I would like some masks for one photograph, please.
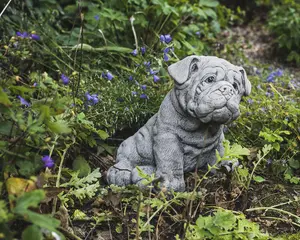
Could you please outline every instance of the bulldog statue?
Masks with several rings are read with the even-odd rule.
[[[169,66],[168,70],[169,74],[175,81],[175,86],[166,96],[162,103],[158,112],[137,132],[122,143],[117,151],[116,164],[109,169],[107,175],[108,183],[123,186],[131,184],[142,186],[141,181],[142,179],[138,173],[137,166],[149,175],[155,173],[156,177],[161,179],[161,186],[178,191],[185,191],[184,173],[206,166],[216,164],[216,149],[222,155],[224,151],[222,144],[224,138],[223,131],[223,125],[235,120],[240,114],[239,105],[242,97],[250,94],[251,84],[247,78],[245,70],[241,67],[236,66],[223,59],[210,56],[188,56],[182,60]]]

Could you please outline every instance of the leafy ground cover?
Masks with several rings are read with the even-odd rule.
[[[275,62],[272,47],[265,48],[271,42],[284,41],[269,33],[273,31],[281,36],[289,35],[288,29],[282,30],[282,18],[286,17],[286,7],[291,11],[298,11],[298,4],[292,1],[256,1],[252,8],[265,4],[269,7],[271,21],[260,27],[261,20],[240,26],[246,13],[239,8],[230,9],[216,1],[160,1],[97,1],[83,2],[67,1],[60,2],[51,0],[39,1],[26,0],[9,4],[0,19],[1,38],[0,43],[0,192],[0,239],[299,239],[300,216],[299,209],[300,155],[299,151],[300,137],[299,121],[300,77],[296,59],[291,59],[293,65],[286,65],[284,58],[290,54],[277,55]],[[202,170],[185,175],[187,189],[185,193],[167,192],[163,189],[150,187],[148,191],[142,192],[134,186],[126,187],[107,186],[105,179],[106,170],[113,164],[115,149],[122,140],[136,131],[158,108],[163,98],[172,86],[172,81],[165,70],[168,65],[189,54],[220,56],[245,68],[253,87],[252,93],[241,105],[242,117],[225,128],[225,154],[217,161],[232,160],[233,166],[229,169],[218,169],[218,175],[209,174],[213,166],[206,171]],[[287,48],[294,52],[298,47],[295,39],[300,37],[295,30],[295,36]],[[152,176],[145,176],[148,183],[159,185]],[[293,30],[294,15],[289,15]],[[275,19],[273,14],[281,16]]]

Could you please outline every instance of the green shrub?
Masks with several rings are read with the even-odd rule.
[[[266,239],[270,239],[269,235],[260,232],[258,224],[247,220],[243,214],[234,213],[234,212],[222,209],[218,209],[212,216],[199,216],[197,220],[195,225],[190,224],[187,234],[186,239],[190,240],[203,239],[214,239],[219,240],[224,239],[257,239],[261,240]]]
[[[266,144],[271,144],[273,150],[263,164],[263,168],[268,167],[275,176],[284,175],[286,179],[294,183],[299,183],[299,137],[300,131],[299,127],[300,111],[299,106],[300,98],[299,83],[289,73],[279,69],[272,70],[266,67],[258,70],[254,76],[249,76],[252,86],[251,96],[241,104],[241,117],[236,121],[228,126],[229,130],[227,138],[242,143],[254,152]],[[296,178],[290,179],[294,176]]]
[[[275,37],[276,48],[277,48],[279,53],[286,57],[287,61],[296,62],[299,66],[300,62],[300,31],[299,27],[300,21],[300,4],[293,0],[282,0],[281,4],[275,5],[272,9],[269,14],[268,21],[268,26],[271,32]]]

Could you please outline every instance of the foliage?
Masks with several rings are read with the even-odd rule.
[[[260,232],[259,225],[246,219],[243,214],[234,213],[234,212],[222,209],[218,209],[212,216],[199,216],[197,220],[195,225],[189,225],[187,237],[186,239],[241,239],[270,239],[269,235]]]
[[[58,220],[48,215],[44,215],[34,212],[29,208],[37,208],[41,201],[45,198],[45,194],[43,190],[34,190],[23,195],[15,199],[15,205],[12,209],[11,212],[6,208],[5,203],[1,201],[0,211],[2,216],[0,224],[0,238],[11,239],[12,233],[8,229],[8,225],[14,220],[19,218],[31,223],[22,233],[22,238],[27,239],[34,237],[37,239],[43,239],[43,232],[47,235],[51,235],[53,232],[61,235],[62,239],[64,239],[62,235],[58,232],[57,228],[59,227],[60,223]],[[43,231],[43,229],[49,230],[47,232]]]
[[[95,169],[94,171],[90,173],[86,176],[81,178],[79,178],[79,172],[70,172],[71,177],[69,181],[60,185],[61,187],[65,187],[70,189],[65,193],[63,192],[58,195],[59,199],[61,200],[63,205],[68,206],[67,202],[71,201],[71,205],[74,205],[74,198],[78,199],[81,203],[84,199],[88,198],[89,199],[94,197],[99,189],[100,185],[98,181],[101,176],[99,169]]]
[[[266,144],[272,145],[272,150],[267,159],[263,160],[262,167],[266,167],[271,170],[277,178],[280,174],[285,176],[285,178],[291,180],[295,183],[298,176],[299,148],[299,116],[300,112],[299,105],[299,87],[295,79],[289,73],[279,69],[274,70],[267,67],[263,67],[256,70],[255,75],[249,77],[252,84],[252,92],[250,97],[241,105],[241,117],[234,123],[228,126],[228,139],[234,138],[236,141],[246,143],[245,147],[252,148],[252,152],[257,153],[257,148],[261,148]]]
[[[269,14],[268,22],[268,26],[272,34],[274,34],[277,47],[281,54],[286,55],[288,61],[296,62],[299,66],[300,62],[300,57],[299,53],[300,49],[300,32],[299,28],[300,10],[300,4],[293,0],[281,0],[279,4],[273,7]]]
[[[146,191],[141,191],[134,187],[104,187],[101,181],[107,166],[95,167],[90,160],[92,155],[102,159],[113,152],[113,148],[106,139],[125,127],[138,128],[158,109],[163,98],[172,86],[172,81],[166,71],[168,65],[187,55],[193,54],[204,55],[212,54],[217,34],[223,29],[233,24],[240,23],[244,13],[239,9],[235,12],[216,1],[156,0],[93,1],[15,0],[10,4],[0,19],[1,38],[0,43],[0,191],[3,198],[0,202],[0,238],[11,239],[15,238],[30,239],[33,234],[38,239],[54,239],[59,230],[67,237],[78,238],[71,230],[70,221],[83,221],[89,229],[82,238],[88,239],[95,230],[107,227],[115,234],[124,237],[125,231],[131,238],[150,238],[161,229],[176,229],[171,237],[180,231],[182,239],[216,234],[216,227],[226,236],[242,238],[249,234],[240,231],[253,231],[252,237],[266,237],[259,232],[258,225],[245,219],[244,215],[228,210],[219,210],[212,216],[206,215],[211,204],[220,204],[210,199],[211,191],[219,194],[223,179],[214,182],[214,177],[209,174],[225,165],[226,181],[231,183],[227,195],[231,196],[233,186],[246,195],[252,191],[252,185],[264,184],[268,178],[264,169],[267,164],[271,177],[284,176],[288,182],[299,184],[299,95],[298,85],[289,75],[280,70],[270,71],[266,65],[255,75],[249,77],[254,87],[250,98],[241,105],[242,117],[234,124],[230,124],[227,136],[234,144],[230,145],[228,141],[224,142],[225,154],[218,157],[217,165],[209,166],[205,173],[187,174],[187,192],[182,193],[168,192],[160,188],[155,175],[147,176],[140,171],[146,185]],[[241,59],[246,58],[235,49],[226,53]],[[19,232],[11,232],[15,226],[21,227]],[[221,226],[220,220],[226,223]]]

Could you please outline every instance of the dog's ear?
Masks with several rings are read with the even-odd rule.
[[[199,57],[195,55],[191,55],[193,56],[189,56],[173,64],[168,67],[168,72],[169,74],[174,80],[178,85],[182,85],[189,79],[190,71],[190,65],[192,64],[193,60],[195,60],[199,61]]]
[[[245,68],[239,67],[239,71],[241,72],[242,76],[243,84],[245,92],[244,91],[244,96],[249,96],[251,92],[251,84],[247,77],[246,71],[243,69]]]

